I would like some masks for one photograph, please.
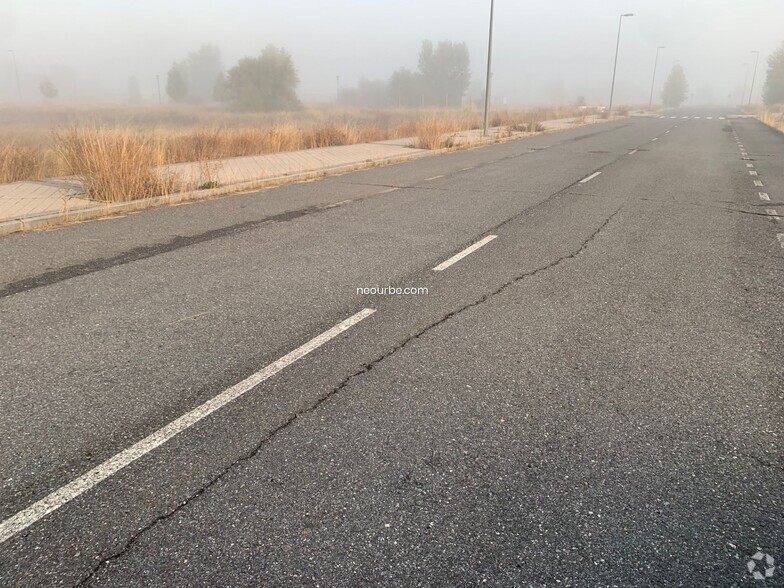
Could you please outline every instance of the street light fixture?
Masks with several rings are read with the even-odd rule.
[[[650,97],[649,102],[649,109],[651,108],[652,104],[654,90],[656,74],[658,61],[659,51],[662,49],[666,49],[666,45],[657,47],[654,67],[653,74]]]
[[[634,13],[626,13],[621,15],[620,14],[619,22],[617,39],[614,65],[610,99],[608,113],[608,115],[611,115],[613,102],[614,90],[616,76],[619,47],[622,21],[624,17],[632,17]]]
[[[22,99],[22,96],[18,68],[14,50],[8,50],[11,54],[14,68],[16,83],[17,88],[18,98],[21,103]]]
[[[488,48],[488,56],[486,78],[486,84],[484,110],[483,129],[483,135],[485,138],[488,134],[488,127],[489,105],[490,101],[491,79],[492,49],[493,33],[494,1],[495,0],[491,0]]]
[[[752,78],[751,88],[749,94],[748,104],[750,107],[752,99],[755,80],[756,75],[759,56],[759,51],[751,51],[752,54],[756,54],[755,65]]]

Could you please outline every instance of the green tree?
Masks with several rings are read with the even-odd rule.
[[[682,65],[675,63],[664,85],[662,95],[663,104],[668,107],[678,108],[686,99],[688,90],[688,85]]]
[[[392,104],[396,106],[414,108],[420,106],[423,101],[425,93],[425,87],[423,75],[403,68],[397,70],[392,74],[388,83],[388,88],[389,98]]]
[[[764,103],[769,106],[780,103],[784,103],[784,42],[778,49],[768,57],[768,69],[766,75],[766,80],[763,89],[763,97]]]
[[[188,100],[195,102],[209,102],[214,99],[214,94],[216,81],[223,71],[220,49],[216,46],[204,44],[196,51],[188,54],[186,61],[188,73]]]
[[[262,111],[293,110],[302,108],[295,91],[299,80],[290,54],[283,49],[268,45],[258,58],[244,58],[228,72],[227,91],[234,108],[243,111]]]
[[[49,99],[53,99],[57,97],[59,92],[56,87],[48,77],[44,77],[44,78],[39,85],[39,89],[41,93],[45,98]]]
[[[167,77],[166,92],[173,101],[179,103],[185,101],[188,95],[188,84],[187,67],[181,63],[175,63],[168,72]]]
[[[469,52],[465,43],[454,43],[450,41],[441,41],[435,49],[431,41],[423,41],[419,56],[419,70],[423,78],[425,86],[427,103],[442,106],[460,106],[462,98],[469,86],[471,77]]]

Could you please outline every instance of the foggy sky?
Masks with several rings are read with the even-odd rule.
[[[256,56],[267,43],[285,47],[292,55],[301,80],[299,95],[306,102],[335,100],[336,74],[344,86],[355,85],[361,76],[385,79],[401,65],[416,70],[418,50],[423,39],[466,41],[471,55],[472,82],[468,98],[480,98],[485,69],[490,0],[0,0],[0,101],[15,100],[16,92],[10,49],[16,53],[25,101],[41,102],[38,84],[45,74],[60,88],[60,101],[85,100],[122,101],[127,98],[129,76],[137,77],[146,103],[157,103],[155,75],[159,73],[163,87],[169,66],[206,42],[220,47],[226,69],[243,56]],[[687,104],[738,103],[744,80],[744,63],[750,62],[749,85],[755,57],[749,51],[761,51],[754,99],[759,99],[768,55],[784,41],[784,0],[496,0],[493,103],[525,104],[572,103],[581,95],[591,103],[607,104],[619,14],[634,11],[635,17],[624,19],[615,103],[642,103],[648,102],[656,46],[667,45],[661,56],[655,97],[675,59],[683,64],[693,97]]]

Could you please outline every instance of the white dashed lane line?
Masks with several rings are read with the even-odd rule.
[[[763,183],[759,180],[754,180],[754,185],[757,187],[763,187]]]
[[[749,175],[754,176],[758,176],[758,172],[755,170],[750,170],[748,171]]]
[[[599,171],[598,171],[594,173],[579,181],[580,184],[584,184],[588,182],[598,176],[603,172]]]
[[[626,155],[632,155],[638,152],[638,151],[639,150],[635,149],[631,151]]]
[[[759,192],[759,196],[761,200],[766,201],[770,201],[770,199],[769,195],[765,192]]]
[[[469,255],[493,240],[497,238],[497,235],[490,235],[477,242],[450,258],[433,268],[433,271],[442,271]]]
[[[650,140],[653,142],[658,140],[658,137],[656,137]]]
[[[238,383],[188,412],[126,449],[20,512],[0,523],[0,544],[100,483],[226,405],[242,396],[287,367],[341,334],[359,322],[375,313],[375,309],[366,308],[319,335]]]
[[[439,175],[431,177],[425,179],[424,181],[430,181],[442,178],[445,176],[443,175]]]
[[[772,218],[773,220],[777,221],[781,220],[776,210],[774,209],[766,209],[766,214]]]

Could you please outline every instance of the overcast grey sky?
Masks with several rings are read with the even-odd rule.
[[[146,101],[155,102],[155,74],[163,80],[171,63],[207,42],[220,47],[227,68],[243,56],[256,55],[267,43],[285,47],[293,56],[301,81],[299,92],[304,101],[334,100],[335,76],[340,74],[343,85],[353,85],[362,76],[385,79],[399,66],[415,69],[422,39],[465,41],[470,49],[473,76],[471,93],[479,97],[484,74],[490,0],[0,0],[0,100],[14,99],[15,89],[10,49],[16,52],[25,98],[40,101],[37,85],[46,74],[60,87],[62,101],[81,99],[124,100],[130,75],[138,77]],[[759,96],[765,69],[765,57],[784,41],[784,0],[497,0],[494,57],[494,96],[511,104],[573,103],[580,94],[593,103],[607,103],[619,13],[634,12],[634,18],[624,19],[615,103],[647,103],[656,46],[667,45],[660,62],[660,83],[676,58],[683,64],[696,104],[738,102],[744,79],[744,63],[754,61],[752,50],[761,51],[755,98]]]

